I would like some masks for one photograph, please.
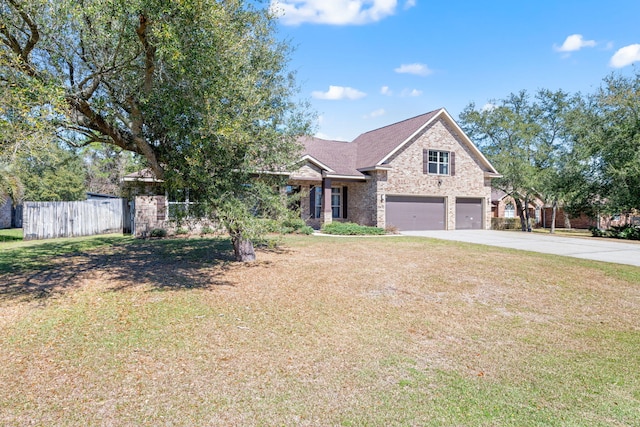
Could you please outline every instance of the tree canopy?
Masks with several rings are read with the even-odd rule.
[[[295,102],[296,87],[294,77],[287,69],[289,47],[276,38],[274,18],[266,7],[254,6],[255,2],[203,0],[172,2],[157,0],[29,0],[0,0],[0,81],[18,107],[19,116],[75,146],[98,142],[142,155],[158,179],[164,179],[169,188],[189,188],[209,213],[224,218],[249,214],[251,207],[226,209],[232,199],[245,206],[255,186],[247,186],[250,177],[265,171],[278,171],[291,163],[297,150],[296,137],[309,131],[310,117],[305,106]],[[234,243],[245,240],[246,230],[237,230],[232,236]],[[30,129],[20,120],[13,120],[12,125],[25,133]]]
[[[486,107],[479,109],[472,103],[467,106],[460,117],[462,127],[481,147],[503,176],[495,181],[494,186],[513,196],[522,214],[526,214],[526,206],[531,197],[537,197],[554,206],[561,202],[566,212],[576,216],[583,213],[593,216],[603,213],[626,213],[640,209],[640,71],[630,78],[615,74],[603,79],[603,85],[593,94],[587,95],[577,94],[573,95],[562,91],[539,90],[532,97],[524,91],[510,95],[504,99],[491,101]]]

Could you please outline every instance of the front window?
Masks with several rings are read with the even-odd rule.
[[[428,174],[449,175],[449,161],[450,153],[445,151],[429,150],[428,155]]]
[[[332,206],[332,218],[339,218],[341,217],[342,195],[341,188],[332,188],[332,194],[331,198]]]
[[[315,208],[314,217],[317,218],[321,218],[322,214],[322,189],[320,186],[316,186],[318,187],[315,187]]]
[[[505,218],[515,218],[515,208],[513,204],[512,203],[508,203],[505,207]]]
[[[331,206],[332,218],[342,218],[343,210],[343,187],[331,187]],[[323,201],[322,192],[322,188],[316,185],[314,193],[314,218],[321,218],[323,209],[322,208]]]

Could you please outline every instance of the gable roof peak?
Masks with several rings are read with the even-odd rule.
[[[445,111],[442,107],[441,109],[436,110],[394,123],[372,131],[364,133],[357,137],[354,142],[358,147],[358,163],[360,168],[368,167],[380,164],[385,159],[429,123]]]
[[[424,118],[425,122],[429,120],[442,111],[446,111],[443,107],[426,113],[420,114],[416,116],[386,125],[376,129],[365,132],[359,135],[354,141],[355,142],[363,136],[369,134],[378,132],[391,127],[400,127],[408,123],[414,122],[420,119]]]

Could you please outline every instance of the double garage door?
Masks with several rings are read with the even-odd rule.
[[[447,222],[445,198],[439,197],[392,196],[386,196],[386,225],[395,227],[400,230],[445,230]],[[482,198],[456,199],[456,229],[482,229]]]

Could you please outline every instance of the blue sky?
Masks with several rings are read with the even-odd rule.
[[[573,92],[592,93],[600,86],[602,79],[613,72],[632,76],[640,64],[640,0],[600,0],[477,0],[473,1],[395,0],[271,0],[271,8],[279,13],[279,35],[296,47],[289,66],[296,71],[302,97],[309,100],[319,115],[317,136],[328,139],[351,140],[361,133],[443,107],[455,118],[472,101],[479,107],[525,88],[531,95],[540,88]]]

